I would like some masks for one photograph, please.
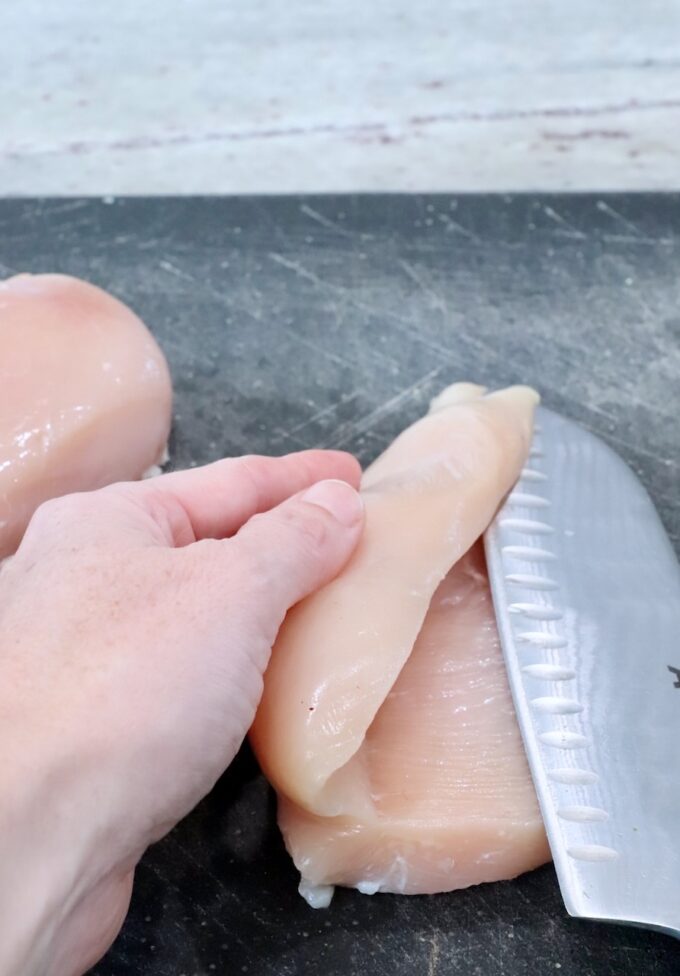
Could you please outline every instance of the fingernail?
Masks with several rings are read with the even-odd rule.
[[[303,501],[317,506],[329,512],[338,522],[347,527],[351,527],[357,524],[363,516],[363,502],[358,492],[345,482],[338,480],[327,480],[314,484],[302,497]]]

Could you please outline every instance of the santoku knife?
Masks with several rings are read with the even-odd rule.
[[[531,455],[520,479],[484,536],[494,603],[513,696],[566,908],[570,915],[651,927],[680,937],[680,566],[649,496],[626,464],[592,433],[545,409],[539,409]]]

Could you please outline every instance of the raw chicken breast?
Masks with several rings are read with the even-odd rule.
[[[327,903],[334,884],[355,886],[366,892],[431,893],[514,876],[548,860],[548,848],[508,688],[479,538],[518,476],[528,451],[536,394],[520,386],[489,395],[469,384],[457,384],[438,397],[429,415],[405,431],[366,472],[361,486],[367,510],[366,530],[357,552],[339,578],[292,610],[281,628],[265,679],[264,694],[251,736],[263,769],[279,792],[279,820],[288,848],[302,876],[301,891],[315,904]]]
[[[162,459],[170,429],[172,392],[168,368],[160,348],[139,318],[123,304],[91,284],[61,275],[20,275],[0,283],[0,558],[14,551],[34,510],[46,499],[73,491],[93,489],[115,481],[137,478]]]

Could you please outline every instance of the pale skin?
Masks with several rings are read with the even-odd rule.
[[[235,755],[253,719],[274,637],[289,607],[336,575],[350,556],[361,534],[364,513],[357,490],[360,471],[355,459],[338,452],[311,451],[276,459],[254,457],[230,460],[136,484],[124,484],[48,502],[35,513],[18,552],[0,569],[0,740],[3,745],[0,794],[0,972],[5,976],[80,976],[102,956],[117,935],[128,909],[135,867],[147,846],[167,833],[207,793]]]

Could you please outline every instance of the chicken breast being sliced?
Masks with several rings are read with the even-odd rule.
[[[34,510],[46,499],[73,491],[94,489],[115,481],[135,479],[162,459],[170,430],[172,393],[169,372],[163,353],[141,320],[122,303],[93,285],[62,275],[20,275],[0,283],[0,558],[14,551]]]
[[[351,885],[368,892],[432,893],[517,875],[548,860],[548,848],[508,688],[479,538],[519,474],[529,448],[536,394],[520,386],[489,395],[469,384],[456,384],[437,398],[429,415],[403,432],[366,472],[362,484],[367,513],[365,536],[350,563],[336,580],[292,610],[281,629],[265,679],[265,691],[251,737],[264,771],[279,792],[279,819],[286,843],[302,876],[301,890],[316,904],[327,902],[333,884]]]

